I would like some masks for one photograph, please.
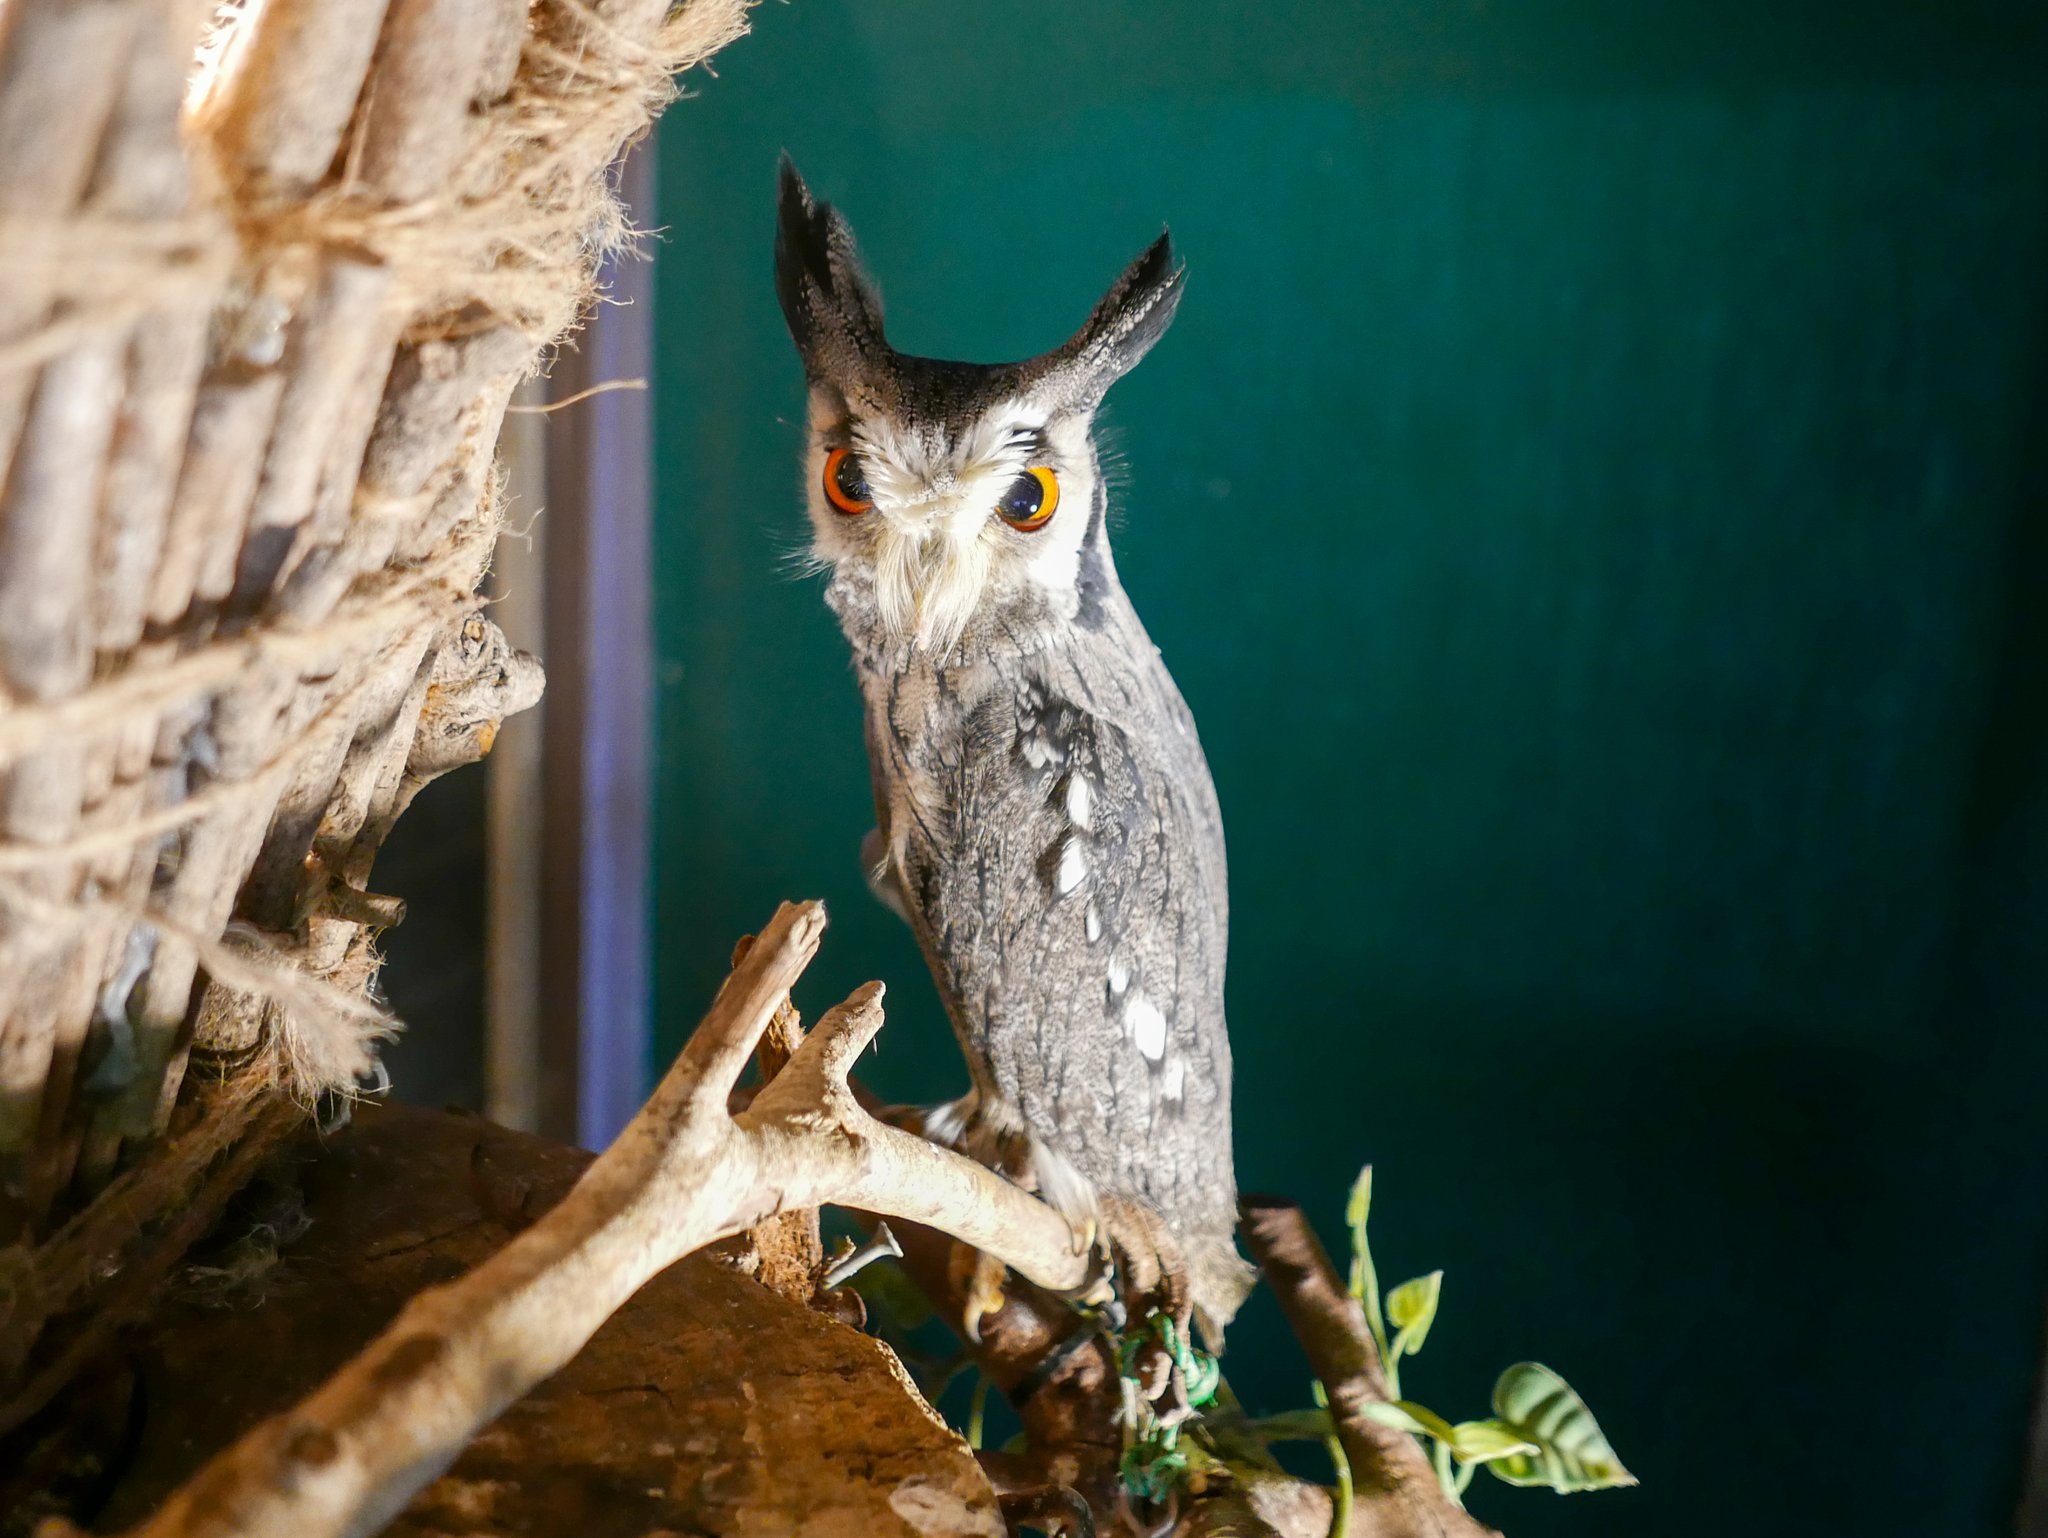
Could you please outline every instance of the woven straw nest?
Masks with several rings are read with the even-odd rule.
[[[539,697],[539,665],[508,647],[477,598],[498,531],[492,452],[509,395],[589,299],[597,260],[625,234],[606,168],[672,95],[671,76],[740,34],[746,0],[401,0],[0,0],[0,1432],[49,1398],[102,1322],[139,1302],[300,1105],[362,1079],[389,1024],[371,1002],[375,930],[392,915],[365,887],[377,847],[421,783],[486,751],[499,720]]]

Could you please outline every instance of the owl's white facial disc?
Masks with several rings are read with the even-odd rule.
[[[1070,412],[1052,415],[1024,400],[1002,400],[962,427],[907,422],[884,412],[860,414],[836,390],[818,389],[811,396],[811,448],[806,460],[815,554],[841,575],[870,585],[876,615],[889,636],[946,657],[986,618],[1033,624],[1072,616],[1075,605],[1075,580],[1099,474],[1084,415]],[[852,459],[840,480],[864,487],[864,507],[850,512],[829,481],[840,448]],[[1034,489],[1053,511],[1038,527],[1021,527],[1004,513],[1029,504],[1038,472],[1050,473]]]

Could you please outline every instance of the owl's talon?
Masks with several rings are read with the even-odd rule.
[[[1165,1315],[1185,1334],[1192,1324],[1192,1305],[1185,1257],[1175,1238],[1157,1214],[1140,1203],[1114,1198],[1104,1199],[1104,1231],[1123,1281],[1122,1297],[1132,1316],[1140,1319],[1153,1314]]]
[[[1094,1216],[1083,1219],[1070,1219],[1070,1224],[1077,1241],[1085,1234],[1090,1242],[1075,1251],[1090,1257],[1089,1270],[1080,1284],[1059,1294],[1063,1301],[1080,1313],[1095,1317],[1113,1331],[1123,1327],[1123,1309],[1119,1294],[1117,1271],[1113,1257]]]
[[[1003,1289],[1005,1270],[1003,1262],[988,1255],[977,1252],[965,1303],[963,1325],[965,1338],[972,1343],[979,1344],[981,1321],[1001,1311],[1006,1301]]]
[[[1081,1255],[1087,1254],[1095,1248],[1099,1235],[1099,1224],[1095,1215],[1091,1213],[1078,1222],[1070,1221],[1074,1254]]]

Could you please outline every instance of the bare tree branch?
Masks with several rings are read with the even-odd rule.
[[[654,1096],[562,1202],[490,1260],[454,1283],[418,1295],[378,1339],[293,1410],[261,1424],[206,1465],[135,1533],[153,1538],[228,1538],[229,1534],[366,1535],[384,1527],[495,1415],[566,1362],[638,1287],[679,1258],[784,1210],[834,1202],[923,1223],[948,1231],[1049,1288],[1077,1287],[1087,1269],[1064,1218],[988,1170],[872,1118],[855,1102],[846,1073],[882,1025],[881,985],[868,984],[827,1014],[745,1112],[730,1114],[727,1099],[770,1018],[816,951],[826,920],[821,904],[784,905],[734,971]]]
[[[1352,1298],[1298,1204],[1277,1198],[1247,1195],[1240,1203],[1240,1230],[1328,1395],[1330,1413],[1355,1485],[1350,1538],[1484,1538],[1491,1533],[1445,1495],[1426,1456],[1410,1434],[1381,1424],[1364,1413],[1365,1407],[1389,1399],[1386,1378],[1359,1301]]]

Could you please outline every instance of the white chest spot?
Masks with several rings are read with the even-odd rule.
[[[1180,1101],[1184,1095],[1186,1067],[1182,1058],[1176,1055],[1165,1063],[1162,1072],[1161,1095],[1168,1101]]]
[[[1102,935],[1102,922],[1099,910],[1092,901],[1087,907],[1084,918],[1084,929],[1087,941],[1091,944],[1099,942]]]
[[[1121,958],[1112,956],[1107,965],[1107,981],[1109,991],[1112,997],[1121,997],[1129,986],[1130,976],[1128,968]]]
[[[1070,838],[1064,844],[1056,874],[1055,884],[1057,892],[1062,895],[1070,893],[1080,886],[1087,873],[1086,853],[1078,840]]]
[[[1166,1045],[1167,1023],[1163,1013],[1141,992],[1132,996],[1125,1008],[1124,1021],[1134,1043],[1144,1057],[1156,1062],[1163,1057]]]
[[[1092,793],[1086,779],[1077,772],[1069,776],[1066,782],[1065,799],[1066,812],[1070,821],[1077,829],[1089,828],[1092,809]]]

